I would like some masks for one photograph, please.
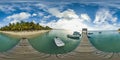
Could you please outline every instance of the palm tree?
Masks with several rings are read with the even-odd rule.
[[[40,23],[35,24],[34,22],[26,22],[23,21],[19,22],[15,23],[17,24],[13,23],[11,24],[10,22],[8,26],[1,27],[0,30],[5,31],[28,31],[31,30],[29,31],[38,30],[49,30],[53,28],[47,27],[49,26],[44,27],[40,25],[38,24]]]

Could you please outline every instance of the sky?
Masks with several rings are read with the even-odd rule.
[[[43,26],[47,26],[51,27],[55,29],[59,29],[76,30],[81,30],[83,28],[88,28],[90,30],[118,30],[116,29],[120,28],[120,3],[117,2],[120,2],[119,0],[100,0],[101,1],[93,0],[34,0],[36,1],[32,0],[0,0],[0,27],[2,27],[9,24],[10,23],[14,23],[22,21],[30,22],[33,21],[34,23],[38,23]]]

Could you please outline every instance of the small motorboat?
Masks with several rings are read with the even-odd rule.
[[[55,44],[59,47],[65,46],[65,44],[60,38],[56,37],[54,39]]]
[[[73,35],[77,35],[81,36],[81,34],[79,32],[75,31],[74,31]]]
[[[75,31],[72,35],[68,34],[67,37],[73,39],[79,39],[81,35],[79,32]]]
[[[80,37],[80,35],[67,35],[68,38],[77,39],[81,38]]]

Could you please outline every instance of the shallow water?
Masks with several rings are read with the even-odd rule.
[[[79,45],[80,41],[80,39],[73,39],[67,38],[67,34],[69,34],[67,31],[63,30],[53,30],[37,37],[30,39],[29,40],[30,43],[33,47],[34,48],[38,51],[41,52],[49,54],[62,54],[67,53],[72,51]],[[56,36],[60,38],[65,44],[65,46],[61,47],[57,47],[54,42],[54,39]]]
[[[19,39],[17,38],[8,36],[4,34],[0,33],[0,52],[5,52],[13,48],[19,41]]]
[[[117,31],[102,31],[100,34],[99,31],[93,31],[92,33],[94,34],[88,35],[91,37],[89,39],[92,44],[96,49],[106,52],[113,52],[117,53],[120,52],[120,33]]]

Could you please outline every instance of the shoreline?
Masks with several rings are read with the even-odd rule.
[[[0,33],[2,33],[8,35],[12,37],[25,38],[23,37],[27,38],[31,38],[39,35],[50,31],[52,30],[39,30],[37,31],[0,31]]]

